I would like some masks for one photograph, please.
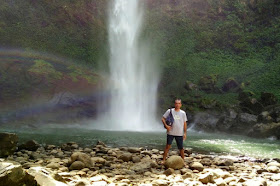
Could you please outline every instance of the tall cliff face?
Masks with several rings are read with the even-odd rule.
[[[241,0],[235,1],[227,0],[146,0],[146,7],[143,37],[150,38],[154,47],[152,53],[159,56],[159,67],[163,71],[159,88],[160,97],[165,103],[164,107],[171,101],[168,96],[183,96],[186,100],[198,96],[218,99],[222,102],[236,102],[237,94],[206,94],[202,91],[198,91],[197,95],[185,91],[184,87],[187,80],[197,85],[203,77],[215,75],[218,88],[221,88],[228,78],[234,78],[238,83],[246,85],[245,89],[256,92],[257,95],[262,91],[274,92],[280,99],[279,88],[279,70],[280,30],[280,6],[278,0]],[[0,0],[0,48],[20,48],[28,53],[33,50],[67,58],[79,64],[83,64],[97,72],[99,64],[104,72],[108,61],[107,5],[109,0],[53,1],[36,1],[32,0],[16,1]],[[5,85],[14,84],[0,89],[0,96],[2,100],[6,100],[5,95],[22,95],[23,90],[29,90],[30,84],[21,83],[25,79],[20,77],[18,71],[13,71],[17,78],[13,81],[13,74],[6,76],[7,71],[2,70],[0,82],[5,82]],[[1,57],[0,62],[10,63],[16,68],[21,67],[13,64],[19,61],[24,61],[18,53],[11,57]],[[67,73],[74,70],[60,65],[54,65],[55,71],[48,72],[57,74],[53,77],[62,77],[56,71]],[[26,63],[26,70],[36,59],[40,59],[40,55],[35,58],[29,59],[32,63]],[[38,93],[44,89],[38,88]],[[76,74],[81,73],[77,70]]]

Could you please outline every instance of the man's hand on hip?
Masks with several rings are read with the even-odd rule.
[[[166,128],[168,132],[172,129],[172,127],[167,125]]]

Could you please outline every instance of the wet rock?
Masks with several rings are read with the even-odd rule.
[[[134,171],[138,173],[143,173],[149,171],[150,171],[151,167],[151,161],[145,161],[147,162],[142,162],[136,163],[129,169],[133,171]]]
[[[216,165],[221,166],[232,166],[233,165],[233,161],[229,159],[225,159],[227,160],[223,160],[216,162]]]
[[[175,155],[170,157],[166,160],[165,165],[165,167],[168,168],[176,169],[180,169],[184,167],[184,160],[179,156],[175,156]]]
[[[126,162],[133,160],[132,159],[132,154],[130,153],[124,153],[118,158]]]
[[[197,162],[193,162],[190,166],[190,169],[194,170],[198,170],[199,172],[203,171],[204,167],[201,163]]]
[[[194,125],[194,129],[199,130],[205,131],[212,132],[216,130],[216,126],[219,120],[219,115],[218,115],[214,113],[198,112],[200,113],[196,113],[194,117],[194,123],[197,123]]]
[[[17,148],[18,138],[18,136],[16,134],[12,133],[0,133],[0,157],[6,157],[13,154]]]
[[[80,161],[74,161],[69,168],[69,170],[80,170],[86,167],[84,163]]]
[[[141,159],[137,156],[133,157],[132,156],[132,161],[135,163],[141,162]]]
[[[91,159],[92,163],[96,163],[104,165],[106,162],[107,161],[103,158],[99,157],[92,157]]]
[[[167,186],[168,184],[168,182],[164,180],[154,180],[153,182],[152,180],[152,185],[163,186]]]
[[[146,151],[141,151],[141,154],[145,155],[152,156],[152,153],[150,151],[144,150]]]
[[[276,166],[280,168],[280,163],[278,162],[270,162],[266,165],[269,166]]]
[[[275,166],[271,165],[273,166],[269,166],[267,169],[268,172],[275,173],[280,173],[280,171],[279,167]]]
[[[185,150],[184,148],[184,153],[188,155],[188,156],[192,154],[192,149],[190,148],[186,148]]]
[[[59,169],[60,165],[59,163],[52,162],[50,163],[45,167],[55,169]]]
[[[168,168],[168,169],[164,171],[164,174],[168,176],[174,173],[174,169],[170,168]]]
[[[214,178],[212,173],[205,173],[207,174],[203,174],[199,176],[198,180],[203,183],[206,184],[210,183],[214,183]]]
[[[89,155],[86,154],[81,152],[76,152],[72,154],[71,157],[71,162],[69,163],[76,161],[80,161],[84,163],[85,167],[89,167],[88,168],[92,167],[92,161]]]
[[[227,186],[227,183],[221,178],[217,178],[219,179],[214,180],[215,184],[218,186]]]
[[[269,172],[265,169],[259,169],[256,171],[258,174],[262,174],[264,172]]]
[[[105,143],[101,141],[97,141],[97,145],[99,145],[105,147],[106,147],[106,144]]]
[[[267,184],[266,180],[262,178],[257,178],[259,179],[252,179],[248,180],[242,184],[245,186],[267,186]]]
[[[2,161],[4,162],[0,162],[0,185],[7,186],[25,185],[36,186],[37,184],[37,183],[31,175],[30,175],[23,169],[22,168],[20,164],[14,162]]]
[[[253,126],[251,130],[249,131],[248,136],[259,138],[265,138],[274,136],[279,139],[280,139],[280,123],[270,123],[264,124],[260,123],[262,124],[257,124]]]
[[[211,160],[208,158],[204,158],[199,162],[205,166],[210,166],[212,164],[212,160]]]
[[[23,149],[31,151],[36,151],[40,146],[40,144],[34,140],[30,140],[25,143],[20,145],[19,145],[18,149],[21,150]]]
[[[133,153],[139,153],[142,151],[138,148],[130,147],[127,149],[128,152]]]

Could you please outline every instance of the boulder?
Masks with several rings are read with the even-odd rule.
[[[205,99],[201,99],[200,103],[200,107],[206,109],[211,109],[217,106],[217,101],[214,99],[209,99],[203,98]]]
[[[216,85],[217,81],[217,75],[207,75],[209,76],[204,76],[200,78],[198,85],[199,85],[199,89],[208,93],[221,93],[221,90],[218,89]]]
[[[76,152],[72,154],[71,157],[71,162],[69,163],[73,163],[75,161],[80,161],[84,163],[85,167],[89,168],[92,167],[92,161],[90,156],[84,153],[80,152]]]
[[[76,161],[74,162],[70,165],[69,170],[80,170],[86,167],[84,163],[80,161]]]
[[[194,121],[195,125],[192,127],[196,130],[200,130],[208,132],[212,132],[216,130],[216,126],[219,120],[219,116],[217,114],[213,113],[201,112],[197,112],[194,117]]]
[[[50,163],[45,167],[55,169],[59,169],[60,165],[59,163],[52,162]]]
[[[205,173],[207,174],[203,174],[199,176],[198,180],[204,184],[213,183],[214,183],[214,178],[212,173]]]
[[[268,111],[263,111],[262,113],[258,115],[258,119],[257,119],[259,123],[273,123],[271,122],[276,121],[271,115]]]
[[[27,173],[21,166],[21,165],[15,162],[14,162],[2,161],[4,162],[0,162],[0,185],[3,186],[9,186],[24,185],[37,186],[37,183],[32,176]]]
[[[141,159],[137,156],[133,157],[132,156],[132,161],[135,163],[141,162]]]
[[[248,132],[257,122],[257,116],[253,114],[245,113],[240,113],[237,117],[234,124],[229,128],[229,131],[236,133],[243,134],[245,135],[249,133]]]
[[[239,99],[239,102],[240,100],[239,105],[243,112],[245,112],[253,114],[259,114],[263,111],[264,107],[258,100],[252,97],[255,94],[251,92],[243,92],[245,91],[239,93],[238,101]]]
[[[92,163],[95,163],[93,164],[98,163],[104,165],[106,161],[104,158],[98,157],[92,157],[91,159]]]
[[[219,166],[232,166],[233,165],[233,161],[229,159],[225,159],[225,160],[218,161],[216,164]]]
[[[151,170],[151,165],[152,161],[145,161],[147,162],[143,162],[135,163],[132,167],[131,165],[130,170],[134,171],[138,173],[143,173]]]
[[[252,137],[261,138],[265,138],[274,136],[279,139],[280,139],[280,123],[270,123],[264,124],[260,123],[253,126],[251,130],[249,131],[248,136]]]
[[[176,169],[180,169],[184,167],[184,160],[179,156],[174,155],[174,156],[169,157],[165,162],[165,167],[168,168]]]
[[[279,167],[278,167],[274,165],[273,166],[269,166],[267,169],[268,172],[275,173],[280,173],[280,171]]]
[[[6,157],[13,154],[17,148],[18,138],[18,136],[16,134],[12,133],[0,133],[0,157]]]
[[[254,179],[250,179],[244,182],[242,185],[247,186],[266,186],[267,184],[266,180],[263,178],[256,178]]]
[[[33,167],[29,169],[28,170],[28,174],[32,175],[36,181],[38,185],[43,186],[66,186],[68,185],[64,183],[56,180],[53,177],[55,174],[52,172],[42,167]]]
[[[195,170],[197,170],[201,172],[202,170],[203,172],[204,167],[201,163],[197,162],[193,162],[190,166],[190,169]]]
[[[174,173],[174,169],[170,168],[168,168],[168,169],[164,171],[164,174],[168,176]]]
[[[138,148],[130,147],[127,149],[128,152],[133,153],[139,153],[142,151]]]
[[[123,161],[127,162],[132,160],[132,154],[130,153],[124,153],[120,155],[119,159],[123,160]]]
[[[271,93],[266,92],[262,92],[261,95],[261,99],[260,101],[263,106],[273,105],[277,104],[277,100],[278,101],[275,95]]]
[[[31,151],[36,151],[40,146],[40,144],[34,140],[30,140],[28,141],[23,144],[19,145],[18,149],[21,150],[23,149]]]
[[[222,91],[227,92],[236,92],[240,90],[240,86],[238,82],[233,78],[229,78],[229,80],[228,78],[222,87]]]

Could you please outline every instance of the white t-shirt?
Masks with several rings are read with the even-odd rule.
[[[179,112],[175,111],[175,108],[173,108],[171,109],[174,120],[174,122],[171,129],[167,134],[177,136],[183,136],[184,132],[184,122],[187,121],[188,121],[185,111],[181,110],[181,108]],[[166,118],[167,118],[170,112],[170,109],[169,109],[164,113],[163,117]]]

